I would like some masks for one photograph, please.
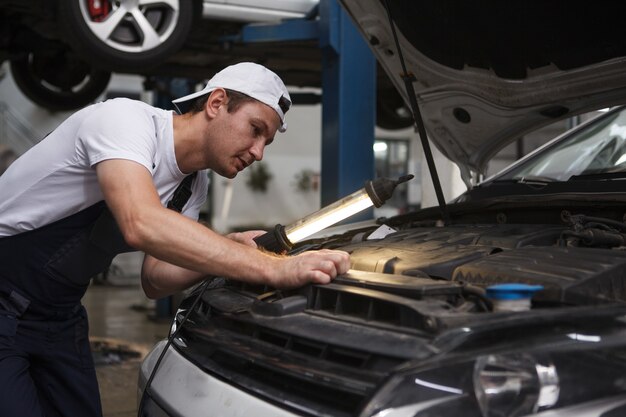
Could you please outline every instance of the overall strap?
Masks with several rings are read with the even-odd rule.
[[[167,208],[174,210],[180,213],[191,196],[192,194],[192,185],[193,181],[197,175],[197,172],[193,172],[193,173],[184,178],[174,192],[172,198],[167,204]]]

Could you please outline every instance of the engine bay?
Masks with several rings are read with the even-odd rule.
[[[613,323],[617,311],[624,311],[626,256],[619,239],[622,231],[614,219],[576,215],[545,224],[517,223],[454,223],[445,227],[426,221],[388,222],[397,230],[381,239],[367,239],[378,227],[355,230],[323,240],[306,242],[295,251],[324,247],[345,250],[351,254],[352,269],[326,285],[313,285],[291,290],[280,290],[217,278],[201,296],[201,302],[192,317],[193,324],[185,327],[177,347],[205,370],[249,391],[290,408],[295,403],[305,415],[353,416],[386,379],[404,366],[425,366],[444,357],[471,357],[486,348],[494,352],[512,345],[520,349],[550,340],[560,344],[582,326],[592,328]],[[485,289],[492,285],[508,283],[541,285],[543,289],[534,295],[531,307],[525,311],[496,311]],[[195,297],[189,297],[180,305],[183,312]]]

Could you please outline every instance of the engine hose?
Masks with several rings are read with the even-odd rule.
[[[573,215],[569,215],[569,220],[572,224],[589,223],[598,223],[614,227],[621,231],[626,232],[626,223],[625,223],[611,219],[599,217],[589,216],[582,214],[575,214]],[[589,226],[588,224],[584,226]]]
[[[626,235],[621,233],[608,231],[599,229],[587,229],[579,232],[567,231],[562,232],[561,237],[562,241],[567,236],[580,239],[583,244],[589,246],[617,247],[622,246],[626,243]]]
[[[477,286],[471,285],[464,285],[462,288],[462,293],[465,295],[469,295],[477,297],[484,305],[485,309],[488,311],[493,311],[493,303],[486,295],[486,291],[482,288]]]

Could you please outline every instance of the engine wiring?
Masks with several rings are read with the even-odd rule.
[[[579,246],[612,248],[626,246],[626,224],[612,219],[590,216],[580,214],[570,215],[569,213],[564,216],[564,220],[571,226],[571,230],[564,230],[561,234],[558,243],[560,247],[573,246]]]

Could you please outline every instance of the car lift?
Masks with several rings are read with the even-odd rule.
[[[244,26],[237,41],[250,43],[317,40],[322,53],[322,140],[321,163],[321,207],[330,204],[363,187],[366,181],[373,179],[375,174],[373,146],[374,142],[376,95],[376,61],[371,51],[348,16],[335,0],[321,0],[318,7],[319,19],[294,19],[275,24],[252,24]],[[171,316],[171,299],[157,300],[156,317],[163,318]],[[352,220],[364,220],[372,217],[371,209],[358,216]]]

